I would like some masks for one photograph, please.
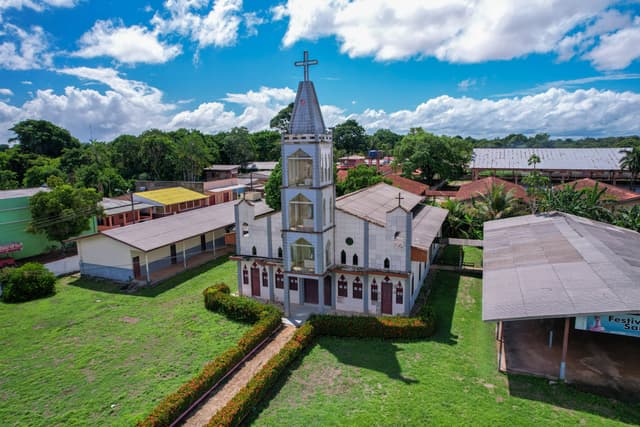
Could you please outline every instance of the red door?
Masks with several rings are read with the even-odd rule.
[[[332,305],[332,281],[331,276],[328,276],[324,278],[324,303],[327,307]]]
[[[312,304],[318,304],[319,300],[318,287],[318,280],[314,279],[304,279],[304,302]]]
[[[252,296],[260,296],[260,271],[258,268],[252,267],[251,270],[251,284]]]
[[[382,307],[382,314],[392,314],[392,306],[393,286],[391,282],[387,281],[383,281],[381,285],[382,285],[382,303],[381,301]]]

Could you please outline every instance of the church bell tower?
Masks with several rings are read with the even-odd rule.
[[[309,79],[309,66],[318,64],[318,60],[309,60],[307,50],[302,61],[295,62],[295,66],[302,66],[304,70],[304,80],[299,83],[288,131],[282,135],[282,184],[281,197],[282,229],[285,277],[285,310],[289,312],[289,304],[317,305],[321,312],[325,306],[330,306],[333,298],[332,280],[329,270],[334,264],[334,224],[335,190],[333,179],[333,149],[331,133],[326,130],[313,83]]]

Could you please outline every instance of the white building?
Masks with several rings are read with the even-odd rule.
[[[239,293],[265,300],[283,302],[287,316],[293,304],[310,306],[314,311],[323,312],[327,310],[392,315],[405,315],[409,313],[438,248],[436,241],[447,214],[446,210],[421,204],[421,197],[384,184],[380,184],[336,199],[333,178],[333,153],[332,136],[325,128],[313,83],[308,80],[307,66],[316,63],[308,60],[305,51],[305,60],[297,64],[305,66],[305,80],[299,84],[289,129],[282,137],[283,172],[281,212],[275,212],[263,203],[244,200],[236,205],[236,245]]]

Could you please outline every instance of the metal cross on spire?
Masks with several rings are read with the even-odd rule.
[[[399,192],[397,197],[396,198],[398,201],[398,207],[401,207],[401,200],[405,199],[403,198],[401,193]]]
[[[304,81],[308,81],[309,79],[309,66],[318,64],[318,60],[309,60],[308,57],[308,51],[304,51],[303,57],[303,61],[297,61],[293,64],[296,66],[303,66],[304,68]]]

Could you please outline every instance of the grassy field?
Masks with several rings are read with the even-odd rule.
[[[458,265],[460,256],[460,246],[454,245],[447,245],[441,252],[438,258],[439,263],[447,265]],[[471,264],[476,267],[482,267],[482,249],[480,248],[469,246],[463,246],[463,262]]]
[[[214,358],[234,343],[248,329],[248,325],[233,322],[204,308],[201,293],[207,286],[222,281],[236,287],[236,263],[222,260],[188,272],[158,286],[133,294],[121,293],[117,287],[110,283],[67,277],[58,282],[56,296],[21,304],[0,304],[0,323],[2,327],[0,338],[0,424],[25,426],[80,425],[130,425],[150,411],[163,397],[176,389],[199,371],[206,362]]]
[[[497,373],[494,338],[494,325],[481,323],[481,280],[441,271],[436,278],[432,297],[438,317],[438,332],[432,340],[415,342],[321,338],[295,366],[249,422],[256,425],[279,426],[314,426],[335,425],[358,426],[478,425],[541,426],[637,424],[640,419],[640,405],[625,404],[617,401],[580,392],[562,384],[550,385],[546,380]]]

